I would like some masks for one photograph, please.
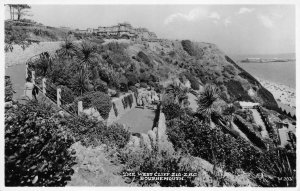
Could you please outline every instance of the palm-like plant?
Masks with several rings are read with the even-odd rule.
[[[210,84],[205,86],[204,91],[200,93],[198,98],[197,100],[198,106],[197,113],[198,113],[203,116],[206,120],[212,127],[212,122],[211,118],[212,114],[219,114],[220,112],[220,108],[217,104],[217,102],[219,98],[219,89],[215,86]]]
[[[75,58],[81,68],[86,69],[86,68],[91,66],[97,63],[98,57],[97,51],[97,47],[90,42],[89,41],[85,41],[81,43],[80,47],[79,47],[76,49]]]
[[[75,53],[77,48],[75,44],[68,38],[66,37],[64,41],[61,45],[61,49],[58,52],[58,54],[63,56],[64,57],[71,58],[73,57]]]
[[[84,92],[88,91],[88,73],[84,70],[83,69],[79,71],[79,72],[72,81],[72,88],[75,92],[80,93],[81,96]]]

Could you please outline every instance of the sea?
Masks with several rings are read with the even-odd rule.
[[[296,89],[296,63],[295,58],[296,55],[292,53],[293,54],[279,54],[257,55],[229,55],[236,63],[248,72],[253,76],[266,80],[273,82],[282,84],[294,89]],[[245,59],[248,58],[256,58],[269,59],[276,58],[291,59],[294,61],[282,62],[278,62],[258,63],[244,63],[240,61]]]

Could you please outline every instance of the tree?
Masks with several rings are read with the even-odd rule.
[[[203,116],[210,125],[211,127],[212,125],[212,119],[211,121],[212,114],[216,114],[220,113],[220,108],[216,103],[219,99],[219,89],[214,85],[209,84],[205,86],[204,91],[200,93],[199,97],[197,100],[198,106],[197,113],[198,113]]]
[[[81,95],[85,92],[88,91],[88,73],[84,70],[82,68],[72,81],[72,86],[71,84],[73,91],[74,91]]]
[[[26,4],[17,4],[13,6],[15,7],[13,8],[15,8],[17,12],[16,11],[17,19],[18,20],[20,20],[22,16],[29,16],[27,8],[28,9],[32,8],[28,5]]]
[[[61,49],[58,52],[58,54],[68,58],[72,58],[73,57],[75,52],[76,52],[76,48],[77,48],[74,43],[69,39],[71,38],[66,37],[64,41],[61,45]]]
[[[80,47],[77,48],[75,52],[75,56],[76,62],[77,60],[79,64],[82,69],[86,69],[86,68],[91,66],[96,63],[97,63],[98,57],[97,51],[97,47],[95,45],[88,41],[85,41],[81,43]]]

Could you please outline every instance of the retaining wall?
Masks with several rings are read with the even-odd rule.
[[[107,125],[111,125],[111,124],[119,119],[126,113],[137,106],[136,100],[134,94],[134,93],[126,93],[126,94],[121,96],[117,98],[113,98],[112,101],[112,102],[115,106],[117,110],[117,115],[116,115],[114,110],[114,106],[112,106],[111,110],[110,110],[108,119],[107,120]],[[127,96],[131,94],[133,97],[133,102],[131,107],[129,106],[126,108],[124,108],[122,101],[126,96]]]

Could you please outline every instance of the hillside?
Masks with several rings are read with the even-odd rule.
[[[214,44],[206,43],[200,43],[192,42],[188,40],[180,41],[161,40],[160,42],[144,42],[143,44],[137,43],[127,43],[125,52],[132,63],[134,63],[138,73],[141,67],[150,73],[152,72],[160,78],[161,83],[171,77],[180,78],[184,76],[190,81],[195,81],[202,85],[209,83],[213,83],[219,86],[223,93],[221,96],[226,102],[241,101],[251,101],[260,103],[268,108],[273,109],[277,107],[277,104],[272,94],[268,91],[251,75],[240,67]]]
[[[268,117],[269,110],[258,108],[253,115],[251,111],[235,107],[234,101],[247,101],[258,102],[268,109],[277,109],[277,104],[272,94],[268,91],[252,76],[241,68],[215,45],[210,43],[160,39],[156,41],[121,39],[102,39],[98,36],[83,36],[74,41],[74,36],[70,35],[59,43],[47,42],[29,45],[21,55],[22,49],[15,49],[6,53],[6,64],[28,64],[29,79],[32,75],[31,71],[35,71],[35,85],[41,88],[42,78],[46,78],[46,94],[42,93],[32,105],[18,105],[11,108],[6,117],[6,137],[13,135],[9,128],[17,132],[20,124],[27,120],[20,117],[29,110],[33,121],[46,119],[50,125],[43,133],[49,133],[47,129],[53,129],[52,142],[65,141],[57,136],[67,135],[73,138],[63,148],[68,149],[75,141],[80,143],[73,145],[75,157],[69,158],[69,152],[50,147],[51,152],[63,152],[67,157],[62,158],[68,165],[63,173],[58,165],[54,169],[62,174],[58,176],[66,176],[62,184],[60,178],[49,183],[47,178],[38,181],[38,185],[53,185],[58,182],[64,186],[71,177],[70,186],[85,185],[121,185],[136,186],[158,185],[157,183],[127,178],[124,183],[120,172],[157,172],[162,171],[199,172],[198,177],[178,182],[160,182],[159,186],[245,186],[272,185],[273,179],[266,183],[256,177],[262,170],[280,177],[277,171],[273,172],[273,166],[278,164],[276,135],[275,126],[260,127],[255,117],[262,117],[259,122],[263,124]],[[153,113],[145,133],[134,132],[113,120],[127,112],[139,107]],[[48,101],[57,108],[57,100],[61,101],[61,112],[49,110],[39,98],[48,96]],[[215,112],[208,113],[198,110],[203,102],[209,110],[214,110],[214,106],[219,107],[221,111],[219,115]],[[145,127],[147,115],[142,119],[140,111],[128,119],[134,121],[139,118]],[[153,92],[159,95],[158,101],[146,101],[145,95]],[[59,34],[53,38],[43,36],[43,33],[36,33],[36,38],[51,40],[63,38]],[[91,109],[98,115],[96,120],[84,112]],[[41,176],[40,172],[33,170],[32,184],[36,183],[36,177]],[[36,131],[41,123],[30,123],[30,127]],[[36,108],[46,114],[36,119]],[[13,174],[11,174],[8,184],[15,184]],[[203,92],[210,92],[207,99],[203,98]],[[17,34],[8,35],[12,30],[6,33],[10,39]],[[271,137],[261,137],[262,131]],[[31,34],[32,27],[28,27],[27,35]],[[35,169],[32,163],[28,164],[29,169]],[[12,136],[8,144],[15,144]],[[31,161],[30,157],[35,155],[28,154],[26,160]],[[29,59],[28,54],[35,55],[34,59]],[[79,111],[80,100],[83,111]],[[49,145],[44,138],[45,148]],[[220,100],[219,92],[213,90],[220,88]],[[139,98],[144,103],[138,104]],[[56,93],[59,87],[61,94]],[[40,145],[39,141],[32,144]],[[23,109],[18,112],[18,106]],[[29,39],[21,37],[25,41]],[[15,168],[12,164],[10,168]]]
[[[166,80],[172,76],[178,78],[184,76],[190,81],[195,81],[192,84],[198,83],[202,85],[208,83],[213,83],[219,86],[223,93],[221,96],[226,102],[241,101],[251,101],[258,102],[270,109],[277,109],[277,104],[272,94],[267,90],[252,76],[240,67],[214,44],[199,42],[192,42],[188,40],[177,41],[165,40],[161,40],[157,42],[135,41],[122,42],[126,46],[116,47],[121,51],[112,50],[108,50],[108,56],[103,55],[106,62],[118,62],[120,56],[126,57],[128,64],[122,64],[122,73],[126,73],[125,68],[133,64],[137,73],[141,75],[141,70],[147,70],[148,74],[152,72],[155,77],[159,77],[161,82]],[[5,21],[5,43],[9,42],[18,43],[18,40],[37,41],[60,41],[65,39],[71,32],[67,30],[53,27],[44,26],[31,21],[22,22],[20,21]],[[84,37],[76,35],[69,35],[69,40],[88,39],[95,42],[97,37]],[[109,47],[111,43],[105,43]],[[149,82],[146,78],[144,82]],[[148,76],[143,74],[143,77]]]

